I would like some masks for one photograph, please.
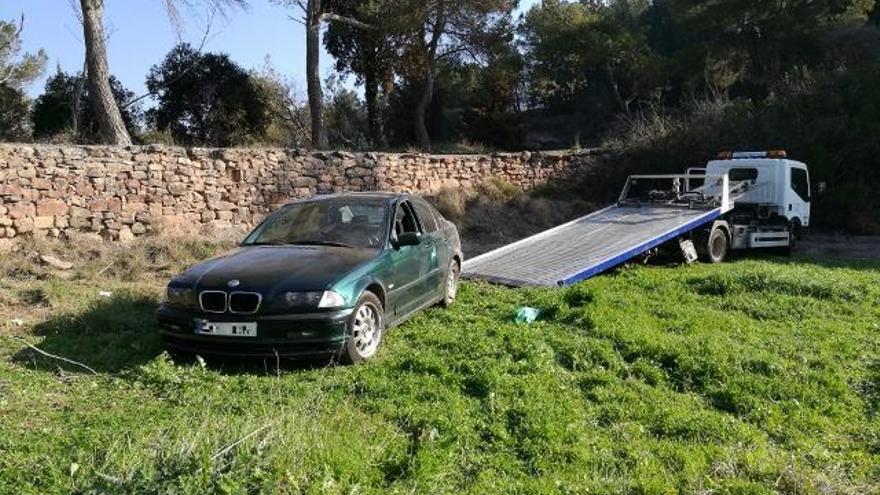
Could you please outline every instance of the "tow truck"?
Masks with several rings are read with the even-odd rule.
[[[808,168],[806,164],[789,158],[784,150],[755,152],[722,152],[704,167],[687,169],[684,174],[629,176],[616,203],[590,214],[468,260],[463,264],[463,277],[513,286],[564,286],[582,281],[628,261],[649,256],[659,249],[677,245],[689,263],[698,258],[710,263],[721,263],[731,250],[774,249],[789,253],[810,223],[811,194]]]

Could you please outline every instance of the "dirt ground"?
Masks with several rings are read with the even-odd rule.
[[[854,236],[811,234],[796,246],[796,253],[804,256],[830,260],[838,259],[861,260],[880,260],[880,236]]]

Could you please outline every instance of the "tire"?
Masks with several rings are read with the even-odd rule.
[[[444,307],[450,307],[455,301],[458,292],[460,272],[460,266],[457,260],[453,259],[450,263],[444,283],[443,291],[443,298],[440,303]]]
[[[799,221],[795,221],[790,224],[789,233],[789,243],[786,247],[778,248],[778,253],[782,256],[788,257],[792,256],[792,254],[797,244],[798,240],[802,239],[802,235]]]
[[[715,264],[723,262],[726,257],[729,247],[729,242],[726,234],[721,228],[714,228],[709,234],[704,246],[701,250],[701,257],[704,262]]]
[[[790,232],[794,240],[800,241],[805,238],[805,229],[803,228],[799,219],[795,218],[790,224]],[[796,242],[792,241],[791,247],[793,248]]]
[[[384,335],[384,311],[381,302],[377,296],[371,292],[367,291],[362,294],[349,319],[346,340],[340,352],[340,361],[346,364],[356,364],[369,360],[377,354]]]

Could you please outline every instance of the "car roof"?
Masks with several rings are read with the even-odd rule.
[[[320,195],[316,195],[308,198],[292,201],[286,204],[295,204],[307,202],[328,200],[333,199],[357,199],[380,200],[384,200],[390,203],[395,202],[399,200],[412,198],[410,194],[384,191],[369,191],[365,192],[346,192]]]

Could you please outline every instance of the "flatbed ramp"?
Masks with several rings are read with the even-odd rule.
[[[626,261],[648,250],[722,216],[722,208],[688,208],[652,205],[615,205],[466,261],[463,266],[463,277],[471,279],[480,279],[511,286],[548,286],[569,285],[586,279]]]

